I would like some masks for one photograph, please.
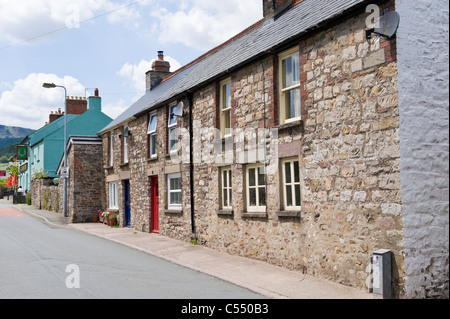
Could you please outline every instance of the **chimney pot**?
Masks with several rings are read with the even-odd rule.
[[[99,97],[99,91],[97,87],[95,90],[95,97]]]
[[[158,59],[153,61],[151,68],[151,70],[146,73],[146,87],[147,91],[151,90],[161,83],[164,77],[165,77],[171,73],[170,70],[170,64],[168,61],[164,61],[164,51],[158,51]]]

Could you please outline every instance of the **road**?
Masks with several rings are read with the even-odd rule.
[[[27,215],[0,203],[0,299],[259,299],[263,297],[248,290],[210,276],[177,265],[131,248],[66,227],[47,223],[42,220]]]

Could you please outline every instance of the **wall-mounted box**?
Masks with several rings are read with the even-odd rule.
[[[392,297],[392,254],[390,250],[381,249],[373,253],[373,293],[375,297],[385,299],[391,299]]]

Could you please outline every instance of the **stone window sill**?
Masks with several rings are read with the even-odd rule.
[[[290,122],[279,125],[278,126],[277,128],[280,130],[290,129],[291,128],[295,128],[299,127],[303,129],[304,127],[304,121],[302,120],[298,120],[296,121]]]
[[[123,163],[119,166],[122,168],[130,167],[129,166],[129,162],[127,163]]]
[[[115,168],[112,166],[106,166],[103,168],[109,170]]]
[[[301,211],[280,211],[275,214],[279,217],[301,217]]]
[[[163,213],[168,214],[175,214],[182,215],[183,213],[183,211],[181,210],[172,210],[168,209],[163,211],[165,212]]]
[[[147,162],[149,162],[149,163],[158,161],[160,159],[157,157],[151,157],[153,158],[149,158],[148,157]]]
[[[233,216],[234,212],[233,210],[228,210],[224,209],[222,210],[218,210],[217,213],[219,215],[229,216]]]
[[[242,214],[243,219],[244,218],[267,218],[268,216],[266,212],[246,212]]]

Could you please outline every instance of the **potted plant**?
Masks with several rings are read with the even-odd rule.
[[[108,226],[115,226],[116,222],[116,216],[117,218],[116,214],[112,213],[113,212],[108,212],[108,218],[107,216],[108,222]]]
[[[107,222],[107,220],[108,212],[107,211],[99,210],[98,211],[99,221],[104,224],[108,223]]]

